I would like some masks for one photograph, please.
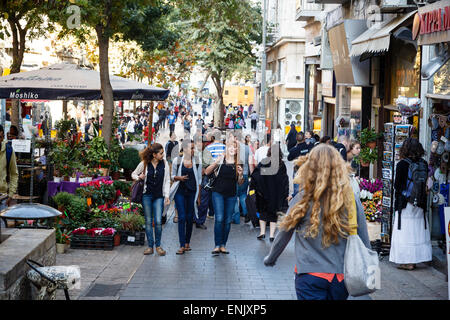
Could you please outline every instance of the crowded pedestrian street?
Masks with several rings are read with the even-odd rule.
[[[241,217],[239,224],[232,224],[229,239],[228,249],[231,254],[211,257],[210,248],[214,238],[214,219],[206,218],[206,230],[194,228],[191,243],[192,251],[181,256],[175,255],[178,245],[178,237],[177,224],[173,222],[174,212],[171,212],[164,227],[164,247],[167,252],[166,256],[142,256],[142,247],[120,247],[112,252],[104,251],[70,250],[66,254],[57,254],[57,264],[63,265],[80,264],[82,277],[81,288],[73,291],[73,299],[88,300],[106,299],[111,300],[296,300],[295,289],[292,282],[294,275],[294,244],[292,240],[274,267],[264,267],[263,260],[269,251],[271,244],[268,240],[259,242],[256,237],[260,232]],[[381,281],[381,289],[372,294],[359,297],[349,297],[349,300],[447,300],[447,288],[446,275],[427,264],[420,264],[413,273],[406,273],[398,269],[385,257],[380,257]],[[169,129],[167,128],[160,131],[157,141],[163,144],[168,140]],[[180,122],[176,126],[177,136],[182,136],[183,128]],[[64,293],[60,292],[57,299],[65,300]],[[194,105],[195,110],[199,105]]]
[[[450,301],[450,0],[399,1],[395,0],[156,0],[16,0],[0,2],[0,308],[6,301],[18,310],[29,301],[61,301],[93,306],[96,315],[111,317],[100,306],[104,301],[134,315],[134,309],[163,311],[167,318],[283,318],[282,311],[309,315],[309,309],[332,312],[359,304],[382,314],[391,311],[383,305],[401,301],[426,309],[419,301]],[[400,311],[414,312],[413,308],[394,306]],[[309,301],[321,301],[323,307]]]

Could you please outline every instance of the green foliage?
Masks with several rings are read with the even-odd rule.
[[[366,143],[370,142],[375,141],[382,136],[382,134],[378,134],[374,129],[370,128],[366,128],[362,130],[361,131],[360,138],[361,144],[362,146],[366,145]]]
[[[86,199],[78,196],[74,196],[65,208],[65,212],[69,215],[70,219],[75,221],[76,222],[85,222],[89,217],[89,212],[87,204]]]
[[[77,188],[76,193],[77,195],[86,199],[91,198],[93,207],[104,205],[112,200],[114,200],[116,191],[113,184],[107,185],[109,184],[102,184],[98,186],[88,186]]]
[[[72,137],[72,133],[77,132],[77,125],[75,119],[71,119],[69,120],[60,120],[56,122],[55,127],[57,131],[57,138],[61,140],[67,140]]]
[[[101,162],[100,160],[110,160],[110,158],[108,150],[108,146],[107,146],[103,137],[95,137],[87,143],[86,158],[88,162],[91,167],[97,167],[99,166]]]
[[[357,158],[360,162],[371,163],[375,162],[378,158],[378,152],[377,148],[373,149],[371,149],[367,147],[363,147],[358,157]]]
[[[91,213],[92,213],[91,219],[86,225],[87,228],[113,228],[117,230],[120,229],[121,225],[118,219],[117,215],[114,214],[107,210],[102,210],[98,208],[94,208],[96,209],[93,209]]]
[[[71,176],[76,170],[81,168],[82,154],[82,144],[78,144],[71,140],[66,140],[55,143],[52,149],[49,154],[50,160],[49,162],[54,165],[55,169],[58,171],[60,176]]]
[[[56,207],[61,208],[59,207],[65,208],[67,207],[74,197],[76,197],[75,195],[65,192],[60,192],[53,196],[53,200],[55,203]]]
[[[145,218],[142,216],[138,214],[122,214],[118,219],[118,220],[120,224],[120,230],[130,231],[134,232],[135,231],[141,231],[145,230]]]
[[[122,168],[128,170],[135,170],[138,165],[140,162],[139,151],[133,148],[125,148],[120,154],[118,160],[121,167]]]
[[[121,194],[126,197],[129,197],[131,194],[131,187],[132,183],[127,181],[115,180],[113,183],[115,190],[120,190]]]

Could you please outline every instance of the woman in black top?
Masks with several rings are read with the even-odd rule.
[[[277,218],[277,212],[288,208],[289,192],[289,179],[286,167],[282,159],[283,155],[278,142],[269,148],[266,160],[261,161],[251,176],[250,190],[256,190],[256,203],[258,211],[260,214],[260,235],[256,238],[262,241],[265,237],[266,227],[266,223],[270,222],[270,241],[273,241],[276,228]],[[277,151],[278,154],[271,155],[273,150]]]
[[[400,150],[400,156],[401,160],[396,167],[394,186],[395,190],[395,197],[394,216],[392,228],[392,236],[389,261],[399,264],[397,268],[411,270],[415,268],[416,263],[424,262],[432,260],[432,251],[429,228],[425,214],[427,201],[426,190],[426,181],[422,184],[420,195],[423,195],[418,199],[413,199],[409,198],[410,193],[414,185],[410,166],[414,163],[414,167],[421,162],[422,171],[426,178],[428,171],[428,165],[422,158],[424,154],[424,149],[418,140],[414,138],[408,138],[403,144]]]
[[[185,251],[190,251],[190,240],[192,233],[194,213],[196,216],[198,211],[197,204],[200,200],[199,193],[201,181],[201,175],[202,169],[201,160],[194,157],[194,141],[185,140],[183,144],[183,156],[178,157],[174,160],[172,170],[172,179],[175,181],[171,188],[171,197],[173,197],[175,201],[175,206],[178,212],[178,229],[179,235],[180,249],[175,253],[179,255],[184,254]]]
[[[226,244],[230,230],[232,217],[237,199],[236,192],[236,185],[238,180],[238,176],[243,174],[243,170],[241,166],[236,167],[238,160],[238,149],[234,138],[229,138],[226,144],[225,155],[220,157],[212,164],[206,168],[205,173],[206,175],[210,175],[214,171],[217,176],[212,189],[212,199],[215,216],[214,236],[215,242],[215,248],[212,252],[213,256],[221,253],[227,254],[229,253],[226,249]]]

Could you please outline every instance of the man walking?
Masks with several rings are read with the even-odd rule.
[[[288,161],[292,161],[296,159],[300,156],[302,156],[306,155],[310,151],[312,147],[307,144],[305,140],[305,136],[304,132],[301,131],[297,133],[297,144],[296,146],[289,150],[289,154],[287,158]],[[294,189],[292,197],[293,197],[298,193],[299,189],[299,185],[294,183],[294,186],[293,184]],[[298,168],[296,165],[294,168],[293,174],[293,178],[295,178]]]

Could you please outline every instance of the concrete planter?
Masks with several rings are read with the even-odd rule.
[[[59,254],[64,254],[66,250],[66,244],[64,244],[56,243],[56,252]]]

